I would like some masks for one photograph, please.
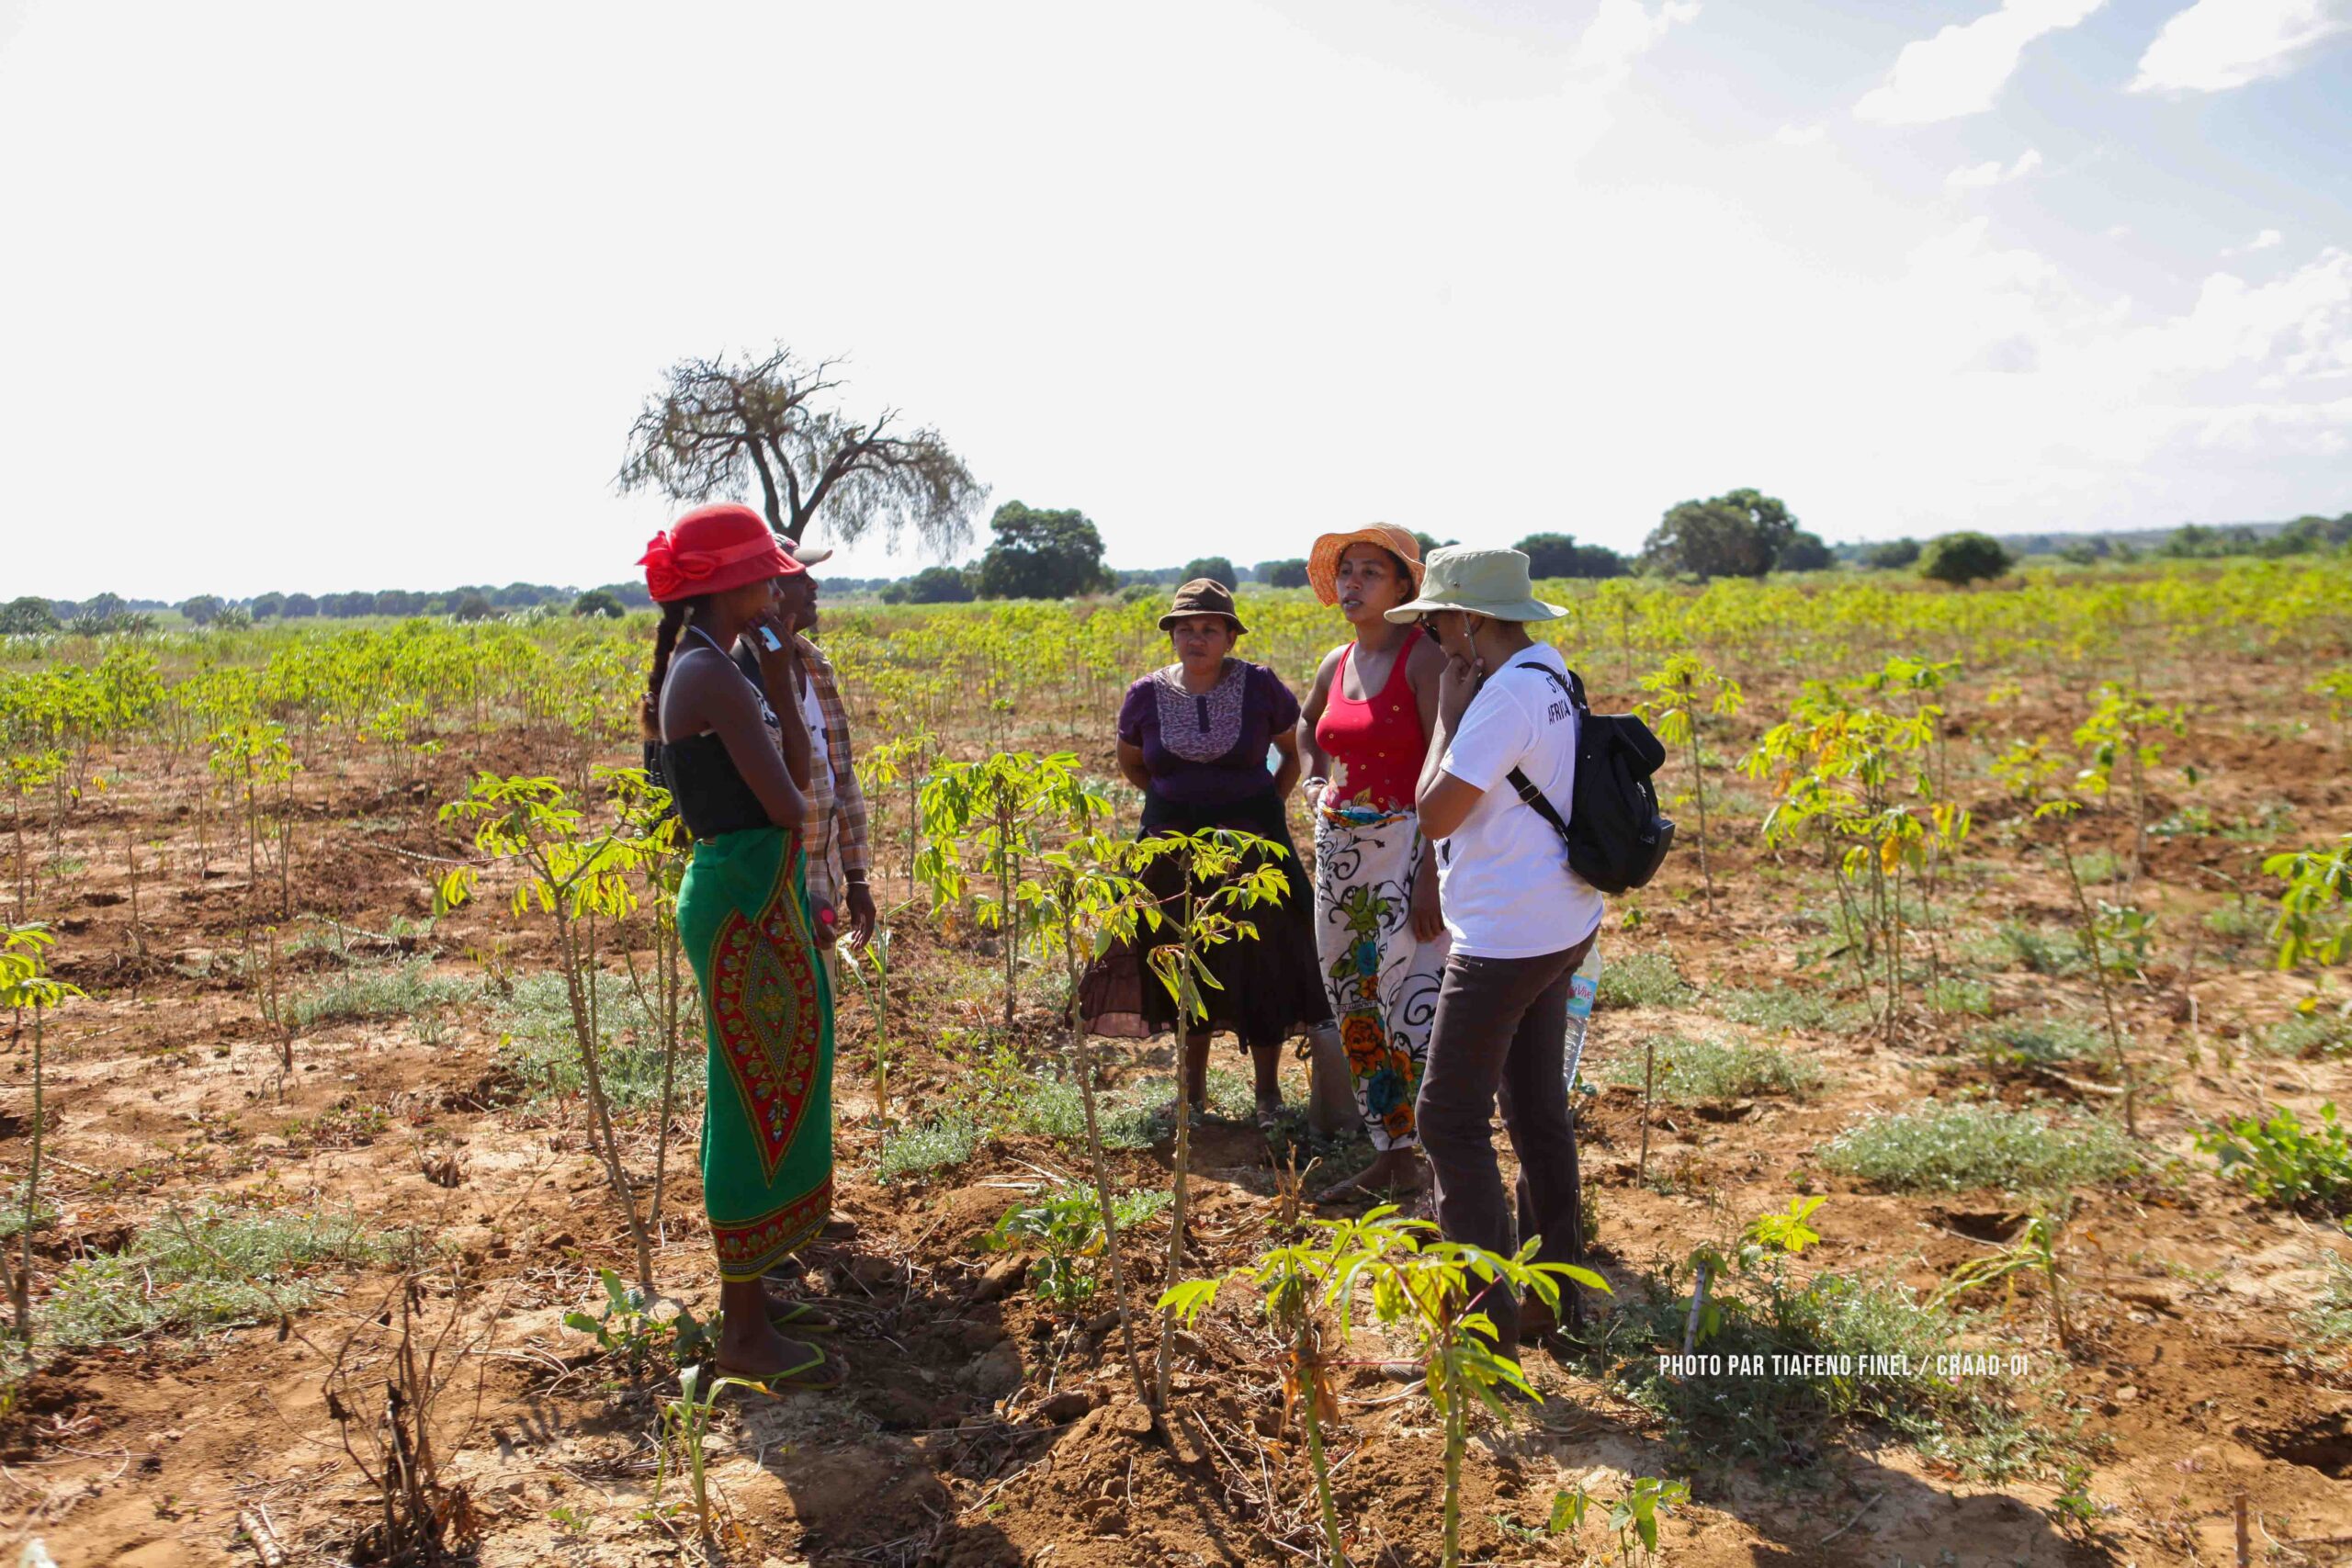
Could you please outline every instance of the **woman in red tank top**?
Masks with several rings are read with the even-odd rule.
[[[1418,628],[1390,625],[1384,612],[1416,596],[1421,573],[1418,541],[1405,529],[1377,525],[1318,538],[1309,558],[1308,578],[1322,602],[1340,606],[1356,635],[1323,659],[1301,715],[1298,745],[1307,769],[1306,801],[1315,820],[1317,854],[1316,921],[1317,949],[1365,1129],[1377,1153],[1370,1168],[1318,1195],[1318,1202],[1419,1189],[1426,1179],[1413,1113],[1448,948],[1431,848],[1419,829],[1414,806],[1416,785],[1434,723],[1444,654]]]

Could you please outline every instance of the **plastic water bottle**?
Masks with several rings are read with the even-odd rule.
[[[1597,934],[1587,953],[1571,978],[1571,992],[1567,1006],[1564,1077],[1572,1103],[1589,1020],[1595,1003],[1601,963]]]

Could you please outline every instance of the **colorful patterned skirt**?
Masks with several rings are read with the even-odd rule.
[[[1424,846],[1415,814],[1348,807],[1317,812],[1315,921],[1317,951],[1367,1134],[1377,1151],[1416,1146],[1415,1108],[1451,939],[1442,931],[1434,942],[1419,942],[1411,927],[1408,908]]]
[[[833,1169],[831,1081],[834,1049],[831,993],[812,945],[799,836],[773,827],[718,835],[696,843],[677,899],[679,932],[700,988],[707,1025],[707,1106],[700,1148],[705,1202],[723,1280],[756,1280],[817,1235],[830,1216]]]

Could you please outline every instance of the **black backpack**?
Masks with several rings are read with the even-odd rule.
[[[1570,814],[1566,820],[1521,769],[1513,768],[1506,777],[1522,799],[1552,826],[1566,844],[1569,867],[1588,884],[1604,894],[1620,894],[1650,883],[1672,845],[1676,825],[1662,814],[1650,777],[1666,761],[1666,750],[1642,718],[1630,715],[1595,715],[1589,711],[1581,681],[1572,671],[1565,679],[1549,666],[1530,660],[1518,667],[1538,671],[1564,691],[1575,706],[1577,720],[1577,759]]]

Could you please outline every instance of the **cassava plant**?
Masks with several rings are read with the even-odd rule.
[[[553,927],[592,1117],[592,1137],[605,1166],[613,1197],[626,1215],[641,1288],[653,1290],[650,1242],[624,1170],[601,1072],[602,1033],[596,978],[601,928],[628,916],[638,903],[632,884],[648,853],[624,818],[594,834],[565,788],[553,778],[480,774],[465,798],[444,805],[439,815],[444,823],[472,825],[474,848],[488,860],[507,863],[521,874],[508,905],[513,917],[522,919],[536,907]],[[435,892],[435,915],[463,906],[477,889],[478,866],[462,863],[439,879]]]
[[[1706,717],[1726,718],[1737,715],[1744,702],[1741,685],[1693,653],[1679,652],[1669,655],[1664,664],[1641,679],[1641,687],[1656,696],[1643,705],[1645,716],[1656,725],[1659,739],[1668,746],[1687,746],[1692,792],[1698,816],[1697,843],[1707,913],[1714,912],[1714,893],[1708,856],[1709,820],[1702,739]]]
[[[28,1346],[31,1338],[30,1292],[47,1118],[44,1050],[45,1015],[69,998],[85,995],[79,988],[47,974],[46,954],[55,938],[39,923],[0,927],[0,1006],[10,1010],[13,1032],[21,1036],[28,1013],[30,1020],[31,1114],[23,1209],[19,1216],[20,1254],[14,1271],[0,1256],[0,1282],[4,1282],[12,1304],[16,1336]]]
[[[2120,768],[2129,790],[2132,839],[2129,877],[2135,882],[2143,870],[2148,826],[2147,789],[2149,770],[2160,761],[2164,753],[2162,736],[2186,734],[2186,711],[2154,703],[2145,694],[2128,684],[2106,682],[2094,694],[2092,713],[2074,733],[2074,743],[2086,753],[2075,781],[2085,794],[2105,797],[2112,793]]]
[[[2115,1004],[2113,981],[2102,925],[2086,896],[2064,824],[2081,809],[2081,803],[2056,784],[2064,766],[2039,739],[2014,742],[1993,765],[1992,772],[2029,810],[2030,822],[2053,821],[2058,825],[2053,837],[2056,855],[2065,874],[2077,918],[2078,936],[2098,987],[2113,1064],[2121,1086],[2127,1131],[2136,1139],[2136,1079]]]
[[[1176,1003],[1179,1069],[1175,1112],[1170,1240],[1167,1279],[1175,1280],[1182,1270],[1186,1232],[1191,1087],[1181,1042],[1196,1021],[1209,1018],[1204,991],[1223,988],[1208,966],[1207,954],[1231,940],[1255,940],[1257,928],[1239,912],[1279,899],[1288,891],[1289,878],[1272,858],[1277,846],[1259,836],[1227,829],[1209,829],[1192,834],[1166,834],[1137,841],[1127,847],[1127,863],[1136,870],[1138,902],[1127,925],[1131,941],[1166,921],[1174,939],[1148,948],[1148,968]],[[1156,1371],[1154,1407],[1165,1407],[1172,1369],[1176,1315],[1163,1311]],[[1183,877],[1171,909],[1151,900],[1140,879],[1145,868],[1162,861],[1171,863]]]
[[[1445,1441],[1442,1565],[1455,1568],[1460,1562],[1461,1475],[1471,1403],[1482,1404],[1500,1422],[1512,1418],[1503,1391],[1539,1400],[1516,1360],[1498,1351],[1494,1322],[1477,1304],[1489,1291],[1527,1292],[1556,1313],[1563,1282],[1574,1282],[1607,1292],[1611,1287],[1597,1274],[1574,1265],[1533,1261],[1541,1238],[1530,1238],[1515,1257],[1507,1258],[1473,1246],[1437,1239],[1431,1222],[1398,1218],[1396,1205],[1382,1205],[1353,1220],[1312,1223],[1317,1242],[1275,1249],[1247,1269],[1220,1279],[1182,1280],[1164,1294],[1159,1304],[1170,1320],[1196,1321],[1225,1283],[1238,1277],[1269,1289],[1268,1310],[1290,1335],[1295,1365],[1302,1344],[1310,1378],[1319,1367],[1319,1329],[1301,1318],[1328,1310],[1342,1343],[1347,1339],[1359,1292],[1368,1291],[1374,1317],[1384,1328],[1408,1333],[1417,1344],[1426,1388],[1443,1424]],[[1326,1473],[1317,1475],[1328,1545],[1344,1562]]]
[[[1010,1035],[1015,1010],[1020,953],[1026,927],[1021,892],[1043,847],[1044,834],[1079,816],[1076,801],[1087,789],[1074,753],[1035,754],[1001,751],[978,762],[954,762],[936,767],[922,788],[921,809],[923,845],[917,857],[917,877],[933,890],[935,907],[970,902],[978,923],[1000,931],[1003,971],[1002,1026]],[[975,874],[994,885],[988,891],[973,887]]]

